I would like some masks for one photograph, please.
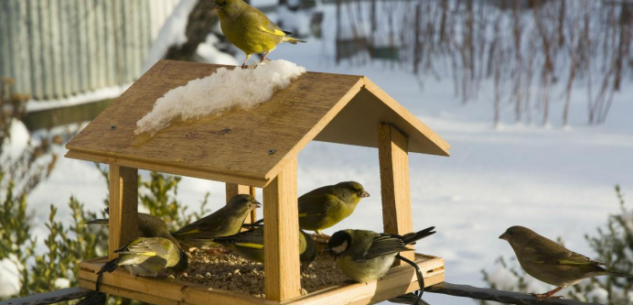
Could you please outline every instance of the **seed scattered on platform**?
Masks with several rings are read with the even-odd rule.
[[[264,278],[265,274],[263,264],[252,262],[232,253],[216,254],[209,254],[203,251],[188,252],[189,260],[189,266],[186,271],[180,274],[169,272],[167,277],[185,282],[200,284],[208,287],[208,290],[225,290],[264,298]],[[328,255],[320,255],[312,264],[308,271],[301,274],[301,294],[305,295],[318,290],[345,283],[346,278],[337,267],[333,259]]]

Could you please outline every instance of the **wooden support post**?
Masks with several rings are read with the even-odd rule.
[[[138,176],[137,169],[119,166],[112,163],[109,167],[109,259],[113,259],[118,256],[113,252],[136,238],[138,230],[137,222],[138,202]]]
[[[238,194],[249,194],[255,198],[256,194],[255,187],[230,183],[226,183],[226,197],[227,203],[234,196]],[[254,209],[250,212],[250,216],[246,218],[244,223],[249,224],[253,223],[257,221],[256,210]]]
[[[266,299],[277,301],[283,301],[300,296],[301,287],[300,282],[299,241],[297,186],[297,161],[295,157],[278,175],[263,191],[264,197],[264,236],[265,262],[264,266],[265,274],[265,291]]]
[[[408,157],[408,138],[390,124],[380,123],[378,127],[378,137],[379,159],[381,182],[381,188],[383,212],[383,221],[384,231],[388,233],[401,234],[411,233],[413,230],[410,201],[410,187]],[[403,257],[413,260],[415,254],[411,251],[400,253]]]

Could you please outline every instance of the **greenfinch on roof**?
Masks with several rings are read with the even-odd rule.
[[[288,36],[293,33],[282,30],[265,15],[264,13],[241,0],[215,0],[215,5],[214,9],[218,14],[222,31],[230,42],[245,53],[246,57],[241,67],[246,69],[248,60],[252,54],[261,53],[265,53],[261,61],[265,61],[268,54],[275,49],[278,44],[282,42],[287,42],[294,44],[305,41]]]

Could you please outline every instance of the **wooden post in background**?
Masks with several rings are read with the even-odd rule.
[[[410,200],[410,187],[408,157],[408,138],[390,124],[380,123],[378,126],[378,137],[379,159],[381,182],[381,188],[383,212],[383,224],[385,232],[403,235],[413,231]],[[409,259],[414,260],[414,251],[400,253],[401,255]]]
[[[137,222],[138,204],[138,176],[137,169],[119,166],[120,165],[110,164],[109,169],[109,253],[108,257],[110,261],[118,256],[113,252],[136,238],[138,230]]]
[[[226,183],[226,198],[227,204],[230,199],[234,196],[238,194],[249,194],[254,197],[256,197],[255,187],[251,187],[249,186],[230,183]],[[249,224],[254,223],[257,219],[256,213],[256,209],[253,209],[250,214],[250,216],[245,219],[244,223]]]
[[[264,188],[264,214],[265,220],[264,224],[265,274],[265,291],[266,299],[276,301],[283,301],[300,296],[301,287],[300,282],[298,207],[297,196],[297,161],[295,157],[278,175],[274,180]]]

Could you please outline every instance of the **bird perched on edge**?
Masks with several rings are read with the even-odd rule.
[[[435,234],[434,227],[430,227],[418,232],[411,233],[401,236],[385,233],[377,233],[372,231],[347,229],[336,232],[330,239],[326,248],[323,249],[324,252],[329,252],[336,260],[337,265],[345,275],[357,282],[361,283],[371,281],[383,277],[389,270],[399,252],[414,250],[405,246],[412,244],[421,239],[431,235]]]
[[[252,229],[230,236],[221,237],[212,239],[213,242],[220,244],[234,251],[244,258],[257,262],[264,263],[264,233],[263,226],[259,226]],[[306,271],[311,263],[315,259],[317,254],[316,245],[311,236],[300,229],[299,240],[299,247],[301,267],[301,271]]]
[[[228,236],[236,234],[239,232],[245,219],[250,213],[254,209],[261,205],[253,196],[246,194],[239,194],[232,197],[226,205],[217,211],[198,220],[172,233],[175,238],[181,241],[185,241],[197,239],[211,239],[217,237]]]
[[[103,272],[112,272],[120,266],[124,266],[131,273],[135,275],[152,276],[156,276],[158,272],[166,268],[169,268],[177,272],[182,272],[188,267],[188,256],[175,243],[168,239],[156,237],[150,238],[141,237],[136,239],[125,246],[113,252],[118,253],[118,257],[106,263],[102,267],[97,273],[96,291],[99,292]]]
[[[150,214],[142,213],[138,213],[137,223],[138,229],[137,237],[159,237],[168,239],[175,243],[178,247],[179,245],[178,241],[171,235],[168,229],[167,225],[159,218]],[[90,224],[109,225],[109,219],[96,219],[88,222],[86,224]],[[109,213],[109,209],[106,209],[106,213]]]
[[[241,0],[215,0],[215,5],[213,10],[217,11],[220,20],[220,24],[222,31],[229,41],[246,54],[246,58],[241,67],[246,68],[246,63],[252,54],[257,53],[265,53],[261,61],[264,62],[268,54],[275,49],[278,44],[282,42],[287,42],[294,44],[305,41],[290,37],[292,33],[282,30],[265,15],[264,13]]]
[[[300,228],[306,230],[314,230],[317,234],[321,234],[321,230],[331,227],[351,215],[361,198],[369,197],[370,196],[364,189],[360,183],[352,181],[337,183],[339,184],[326,186],[311,191],[299,197],[298,202],[299,224]]]
[[[531,294],[541,301],[551,298],[561,298],[552,295],[566,287],[573,285],[588,277],[603,275],[612,275],[622,277],[632,278],[631,276],[616,272],[605,268],[606,264],[594,261],[587,257],[569,250],[555,242],[542,236],[527,228],[520,226],[512,226],[505,231],[499,238],[508,241],[513,249],[518,260],[522,268],[530,275],[539,280],[558,287],[550,291],[542,294]]]

